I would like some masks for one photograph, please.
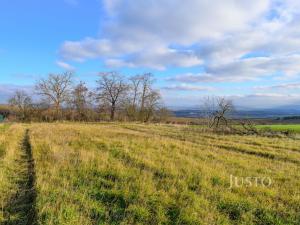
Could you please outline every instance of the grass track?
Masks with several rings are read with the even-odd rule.
[[[24,126],[14,125],[13,126],[2,129],[1,137],[6,140],[3,144],[5,153],[3,158],[1,160],[1,169],[0,190],[2,194],[0,198],[1,202],[0,217],[0,223],[8,225],[20,225],[35,224],[34,218],[35,214],[35,199],[36,195],[34,185],[35,178],[34,167],[34,162],[32,157],[28,131],[25,131]]]
[[[7,224],[22,224],[27,225],[36,224],[35,217],[36,212],[35,211],[36,192],[35,189],[35,178],[34,161],[32,157],[32,153],[31,148],[29,137],[29,130],[26,130],[24,136],[23,140],[21,144],[20,149],[22,152],[21,158],[17,161],[18,165],[24,169],[20,175],[19,173],[19,179],[17,183],[18,184],[16,193],[12,197],[4,208],[4,216]],[[15,218],[11,218],[11,215],[19,215]]]

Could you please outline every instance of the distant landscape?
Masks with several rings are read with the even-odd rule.
[[[296,119],[300,121],[300,106],[298,107],[296,106],[291,109],[286,108],[262,109],[247,109],[249,110],[242,109],[238,109],[233,112],[230,116],[235,119],[242,118],[263,119],[269,119],[286,120],[284,121]],[[195,118],[197,118],[202,117],[204,113],[202,110],[198,109],[182,109],[176,110],[177,109],[171,111],[178,117]]]
[[[0,225],[300,225],[300,0],[294,0],[42,0],[2,0],[0,6]]]

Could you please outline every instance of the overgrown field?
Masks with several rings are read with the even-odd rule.
[[[106,224],[208,224],[262,224],[300,224],[300,141],[287,138],[277,138],[231,135],[219,135],[207,132],[198,127],[166,125],[117,124],[56,124],[13,125],[0,128],[0,205],[0,224],[23,224],[19,221],[28,221],[32,224],[61,224],[65,225]],[[231,181],[233,176],[238,178],[238,183],[233,186]],[[251,177],[251,183],[247,182],[241,183],[242,178]]]

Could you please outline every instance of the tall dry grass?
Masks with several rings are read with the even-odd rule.
[[[229,135],[225,136],[205,132],[197,127],[164,125],[114,124],[33,124],[30,129],[30,138],[36,166],[37,211],[39,224],[300,224],[300,176],[299,172],[300,162],[300,141],[283,138],[275,138]],[[230,189],[230,175],[241,177],[271,177],[272,183],[271,187],[255,186],[247,187],[243,186]]]

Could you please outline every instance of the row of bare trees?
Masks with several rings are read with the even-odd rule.
[[[42,120],[46,121],[63,120],[94,121],[108,119],[112,121],[117,119],[147,122],[154,119],[161,119],[168,116],[169,112],[162,106],[161,97],[158,91],[153,88],[154,78],[150,73],[134,76],[128,79],[116,72],[112,72],[100,73],[97,82],[97,86],[93,91],[88,88],[84,82],[80,82],[74,86],[74,77],[72,73],[68,72],[61,74],[50,74],[47,78],[37,81],[35,88],[35,103],[32,97],[23,91],[16,91],[14,95],[9,101],[12,110],[17,119],[23,121]]]

